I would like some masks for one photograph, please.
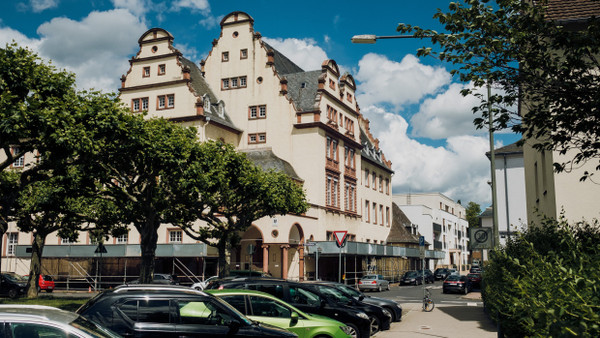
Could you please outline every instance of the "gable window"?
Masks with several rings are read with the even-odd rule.
[[[159,65],[158,66],[158,75],[165,75],[166,71],[166,66],[165,64],[161,64]]]
[[[354,121],[351,119],[347,117],[345,117],[344,123],[345,125],[346,133],[350,135],[354,135]]]
[[[234,77],[230,78],[222,79],[222,90],[226,90],[233,89],[243,88],[247,87],[247,77],[245,76],[241,76],[239,77]]]
[[[240,77],[240,87],[246,87],[247,85],[246,77],[244,76],[242,77]]]
[[[335,81],[334,81],[331,79],[329,79],[329,86],[330,88],[335,90]]]
[[[336,110],[330,106],[327,106],[327,116],[328,120],[327,123],[333,124],[337,128],[338,114],[337,110]]]
[[[143,77],[149,77],[150,75],[150,68],[149,66],[147,67],[143,67]]]
[[[14,161],[11,166],[14,168],[19,168],[24,167],[24,156],[25,155],[21,156]],[[19,147],[15,146],[11,147],[11,153],[13,156],[18,155],[21,151]]]
[[[352,94],[348,93],[347,92],[346,97],[349,102],[352,102],[353,98]]]
[[[159,95],[157,98],[157,108],[160,109],[165,109],[174,108],[174,94],[170,94],[166,95]]]
[[[229,79],[222,79],[222,89],[229,89]]]
[[[181,243],[182,241],[182,231],[180,230],[169,230],[169,243]]]
[[[127,244],[128,242],[128,234],[126,233],[121,235],[120,235],[117,237],[115,239],[116,244]]]
[[[377,177],[376,173],[373,173],[372,176],[372,186],[373,190],[376,190],[377,188],[376,183]]]
[[[389,187],[389,180],[387,177],[385,180],[385,186],[386,194],[388,195],[390,194]]]
[[[256,119],[258,116],[257,110],[257,106],[250,106],[249,109],[249,119]]]
[[[7,233],[7,248],[6,255],[9,256],[15,256],[16,252],[16,247],[18,243],[18,232],[10,232],[12,233]]]
[[[246,49],[241,49],[240,52],[240,59],[247,59],[248,55],[248,50]]]
[[[149,100],[148,96],[143,98],[138,98],[132,99],[132,103],[131,108],[132,112],[136,112],[147,111],[148,109],[148,104]]]
[[[229,61],[229,52],[223,52],[222,55],[222,61],[225,62]]]
[[[383,176],[380,175],[379,178],[379,190],[382,194],[383,192]]]
[[[266,143],[266,133],[251,133],[253,134],[249,134],[248,144]]]
[[[238,78],[231,78],[231,87],[234,88],[238,87]]]
[[[370,176],[369,170],[365,170],[365,186],[368,187],[369,187],[369,174]]]

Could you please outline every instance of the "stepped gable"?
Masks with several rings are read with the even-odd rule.
[[[390,231],[386,240],[386,243],[391,245],[398,244],[419,244],[419,240],[417,236],[411,233],[407,229],[407,227],[411,227],[412,222],[410,220],[406,215],[396,204],[397,203],[392,203],[392,225]]]
[[[304,72],[304,70],[298,66],[283,54],[261,39],[262,43],[267,52],[271,51],[273,52],[274,62],[275,69],[279,75],[284,75],[294,73]]]
[[[256,165],[266,171],[273,170],[284,173],[291,178],[295,180],[301,182],[305,181],[299,177],[290,163],[276,156],[270,148],[263,148],[261,149],[254,149],[240,150],[245,153],[248,159]]]

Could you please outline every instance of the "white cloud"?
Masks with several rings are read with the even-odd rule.
[[[371,131],[380,141],[380,145],[387,159],[392,161],[393,169],[395,173],[393,177],[393,187],[395,192],[440,192],[456,200],[460,199],[464,202],[473,201],[482,204],[490,203],[491,193],[488,183],[490,172],[490,165],[485,153],[489,148],[489,142],[487,138],[474,136],[455,136],[448,139],[445,147],[434,147],[420,143],[407,135],[408,123],[403,117],[388,112],[381,108],[374,106],[368,106],[360,110],[371,122]]]
[[[130,11],[130,12],[138,17],[142,17],[150,10],[152,3],[146,0],[112,0],[113,6],[117,9],[126,9]]]
[[[305,71],[320,69],[323,62],[328,59],[326,52],[322,48],[318,46],[315,40],[311,39],[302,39],[290,38],[286,39],[276,38],[275,39],[263,37],[263,40],[283,54]]]
[[[389,103],[397,108],[405,104],[418,103],[424,96],[433,94],[450,83],[451,76],[447,70],[441,67],[435,67],[424,65],[413,55],[407,55],[399,62],[389,60],[386,56],[370,53],[364,56],[359,62],[359,70],[355,77],[360,83],[357,94],[357,98],[362,106],[366,106],[379,103]]]
[[[119,77],[126,72],[129,66],[127,60],[135,51],[137,47],[137,39],[147,28],[140,21],[128,11],[123,9],[119,9],[103,12],[93,12],[79,22],[63,17],[54,19],[41,25],[38,29],[39,39],[31,39],[17,31],[7,28],[0,29],[0,41],[4,43],[14,39],[21,45],[28,46],[38,53],[41,58],[52,61],[57,67],[64,68],[76,73],[78,86],[81,89],[93,88],[106,91],[116,91],[119,86]]]
[[[426,137],[432,139],[442,139],[453,136],[472,134],[481,134],[485,132],[481,130],[477,131],[473,123],[474,115],[471,109],[479,104],[479,99],[473,96],[464,97],[460,92],[466,85],[455,83],[448,87],[446,91],[423,101],[418,112],[411,117],[412,136],[421,137]]]
[[[47,9],[57,7],[58,3],[58,0],[31,0],[30,3],[33,11],[37,13],[41,12]]]
[[[179,0],[174,2],[172,6],[176,10],[178,10],[182,8],[186,8],[204,11],[210,11],[210,6],[207,0]]]

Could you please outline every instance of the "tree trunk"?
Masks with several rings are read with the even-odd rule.
[[[153,278],[155,263],[155,252],[157,247],[158,235],[157,231],[160,224],[155,225],[153,221],[148,220],[146,223],[141,226],[136,226],[141,236],[141,240],[140,247],[141,245],[142,263],[140,269],[140,283],[144,284],[148,284],[152,282]]]
[[[39,277],[41,273],[41,264],[42,256],[46,235],[35,231],[32,247],[32,253],[31,257],[29,279],[27,289],[27,298],[38,298]]]
[[[230,267],[230,251],[231,253],[229,242],[227,239],[221,239],[217,245],[218,255],[218,262],[219,274],[218,272],[220,278],[225,277],[229,275]]]

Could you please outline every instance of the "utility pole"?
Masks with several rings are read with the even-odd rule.
[[[495,167],[494,137],[493,132],[493,113],[491,99],[491,86],[488,80],[487,87],[488,107],[489,129],[490,154],[491,166],[491,174],[492,196],[493,225],[493,230],[494,242],[493,244],[494,248],[497,248],[499,244],[498,217],[497,206],[496,188]]]

